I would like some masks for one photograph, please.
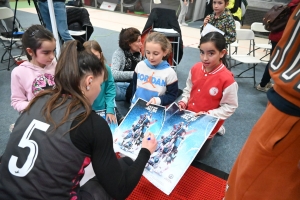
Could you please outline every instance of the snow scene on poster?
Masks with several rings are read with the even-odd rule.
[[[113,135],[114,143],[114,150],[134,159],[136,158],[141,148],[142,139],[146,136],[148,132],[153,133],[155,137],[157,137],[161,129],[164,122],[165,112],[165,107],[157,105],[152,105],[146,106],[146,101],[139,99],[129,111],[126,116]]]
[[[203,145],[218,121],[218,118],[207,115],[201,115],[195,118],[195,113],[188,111],[177,111],[165,122],[158,137],[157,138],[158,144],[157,148],[150,158],[147,164],[143,174],[146,178],[158,188],[168,195],[169,195],[183,175]]]

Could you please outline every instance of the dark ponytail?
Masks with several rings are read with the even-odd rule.
[[[88,74],[95,76],[103,75],[105,67],[95,55],[88,52],[79,41],[73,40],[65,43],[58,61],[55,72],[55,88],[42,91],[33,99],[25,111],[30,109],[30,107],[38,98],[47,94],[51,94],[51,96],[46,103],[43,111],[47,121],[52,122],[56,128],[65,123],[69,118],[69,114],[74,112],[83,106],[85,110],[78,118],[79,122],[77,126],[72,128],[73,129],[75,128],[87,119],[92,110],[89,102],[81,90],[80,84],[82,79]],[[55,109],[63,104],[68,100],[71,95],[71,103],[67,107],[66,112],[63,118],[59,124],[55,124],[51,116],[51,112]]]

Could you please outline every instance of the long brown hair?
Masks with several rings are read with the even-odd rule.
[[[55,129],[57,128],[69,120],[75,120],[73,119],[69,119],[69,115],[73,113],[82,107],[84,108],[84,112],[77,116],[76,119],[80,122],[75,126],[71,130],[78,126],[87,119],[92,110],[90,103],[81,90],[80,84],[82,79],[88,74],[92,74],[94,76],[98,76],[103,75],[105,68],[100,61],[95,55],[88,52],[79,41],[73,40],[65,43],[58,61],[55,72],[55,87],[52,89],[47,89],[38,93],[36,97],[32,100],[24,112],[29,111],[30,107],[41,97],[47,95],[51,95],[44,106],[43,110],[43,114],[47,122],[53,123]],[[63,105],[69,98],[71,101],[68,105],[65,113],[61,121],[57,125],[54,121],[50,113],[57,108]]]

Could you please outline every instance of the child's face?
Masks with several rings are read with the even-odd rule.
[[[218,50],[213,42],[207,42],[200,45],[200,58],[204,66],[208,72],[211,71],[219,65],[221,61],[220,61],[226,53],[226,50],[224,49],[221,51]]]
[[[151,42],[147,42],[145,46],[145,50],[147,59],[149,60],[150,64],[154,66],[158,65],[167,54],[167,52],[162,50],[161,45],[157,43]]]
[[[56,47],[56,43],[54,39],[50,41],[49,40],[45,41],[43,41],[41,47],[35,51],[37,52],[35,53],[29,48],[26,49],[27,51],[32,57],[31,63],[35,65],[39,66],[43,68],[51,63],[55,56],[54,53]]]
[[[225,8],[227,5],[227,3],[225,3],[225,0],[213,0],[213,9],[216,15],[219,16],[223,11],[224,13]]]

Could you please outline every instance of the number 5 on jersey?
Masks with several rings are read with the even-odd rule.
[[[11,174],[12,174],[19,177],[23,177],[27,175],[30,172],[34,165],[36,159],[38,155],[38,146],[36,142],[32,140],[30,140],[30,137],[34,130],[37,129],[46,132],[50,125],[40,121],[34,119],[30,124],[23,135],[18,145],[21,149],[22,148],[28,147],[30,150],[29,154],[23,166],[20,168],[17,167],[17,163],[18,157],[13,155],[11,157],[9,161],[8,167]]]

